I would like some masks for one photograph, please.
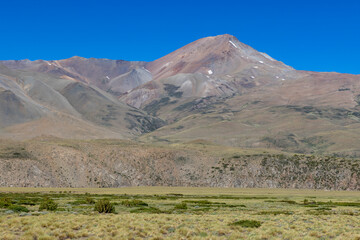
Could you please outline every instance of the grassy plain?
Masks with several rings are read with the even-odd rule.
[[[360,239],[360,192],[300,190],[213,188],[156,187],[112,188],[0,188],[0,239]],[[94,211],[94,203],[103,198],[109,199],[115,206],[116,214],[101,214]],[[39,206],[45,197],[52,199],[59,205],[56,211],[39,210]],[[11,206],[21,206],[29,209],[28,213],[22,212]],[[8,206],[3,202],[12,202]]]

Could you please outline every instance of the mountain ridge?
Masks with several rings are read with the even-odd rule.
[[[138,138],[142,141],[159,141],[180,142],[202,138],[222,144],[228,144],[241,147],[271,146],[282,150],[312,152],[330,151],[330,145],[315,147],[303,142],[310,138],[331,139],[340,148],[335,131],[342,131],[347,136],[357,134],[358,115],[360,100],[360,76],[348,74],[299,71],[256,50],[228,34],[199,39],[151,62],[131,61],[75,57],[61,60],[24,60],[0,61],[0,77],[0,87],[11,92],[25,104],[34,104],[50,111],[55,111],[89,123],[89,134],[94,124],[106,132],[119,134],[121,138]],[[297,119],[306,134],[300,132],[295,126],[283,124],[283,128],[277,123],[281,118],[290,120],[294,111],[300,114]],[[235,131],[222,134],[223,128],[228,124],[232,125]],[[204,127],[210,127],[212,134],[198,131]],[[15,116],[22,121],[12,121],[26,124],[29,120],[21,120],[22,116]],[[360,149],[351,147],[344,152],[353,151],[357,153]],[[251,130],[251,134],[246,130],[240,130],[245,126]],[[275,116],[279,119],[272,121],[267,121]],[[296,140],[286,138],[295,135]],[[97,137],[98,133],[94,133],[93,138]],[[39,110],[43,118],[43,110]],[[282,140],[276,140],[280,135]]]

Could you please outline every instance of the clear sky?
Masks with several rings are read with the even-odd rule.
[[[299,70],[327,71],[360,74],[360,0],[311,0],[286,0],[266,0],[195,1],[184,0],[180,1],[92,0],[61,0],[56,1],[32,0],[5,0],[0,3],[0,60],[19,59],[42,59],[51,60],[67,58],[74,56],[132,60],[152,61],[200,38],[228,33],[237,37],[240,41],[281,61]]]

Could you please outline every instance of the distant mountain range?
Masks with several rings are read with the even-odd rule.
[[[141,142],[181,143],[201,140],[205,142],[236,147],[274,149],[288,152],[322,154],[334,154],[356,156],[360,154],[360,75],[298,71],[238,41],[234,36],[228,35],[202,38],[152,62],[133,62],[116,60],[74,57],[69,59],[49,61],[41,60],[34,61],[22,60],[0,61],[0,134],[1,138],[28,139],[42,135],[51,135],[56,137],[81,139],[108,138],[134,139]]]

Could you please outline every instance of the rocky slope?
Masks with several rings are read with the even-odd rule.
[[[200,186],[223,187],[289,188],[298,188],[340,190],[360,190],[360,181],[359,160],[330,157],[318,157],[307,155],[293,155],[276,152],[252,151],[235,148],[230,148],[204,145],[200,143],[195,143],[170,146],[160,146],[144,145],[133,142],[114,140],[80,141],[49,138],[39,138],[35,140],[24,142],[0,142],[0,186],[35,187],[111,187],[134,186]]]

